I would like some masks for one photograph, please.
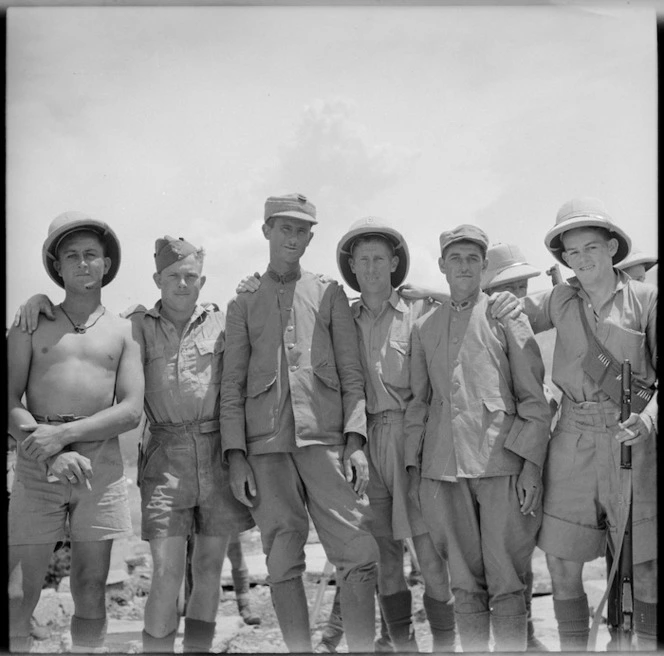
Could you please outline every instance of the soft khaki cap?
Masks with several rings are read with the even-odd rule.
[[[54,264],[57,258],[57,249],[63,238],[76,231],[89,230],[98,234],[104,243],[105,249],[105,256],[110,258],[111,262],[109,270],[102,278],[102,287],[111,282],[117,274],[120,265],[121,251],[119,240],[113,230],[104,222],[94,219],[85,213],[77,211],[67,211],[57,216],[50,224],[48,230],[48,235],[42,247],[42,255],[43,263],[50,278],[59,286],[64,288],[64,282],[55,269]]]
[[[562,257],[564,248],[561,239],[563,233],[572,229],[588,227],[597,227],[604,228],[610,232],[612,237],[616,238],[619,244],[618,249],[613,258],[614,265],[621,261],[630,253],[631,241],[628,236],[620,227],[616,225],[600,200],[590,197],[581,197],[566,202],[560,209],[557,214],[555,226],[547,232],[544,240],[547,248],[556,259],[564,266],[568,266]]]
[[[316,214],[316,208],[304,195],[295,193],[279,196],[269,196],[265,203],[264,216],[264,222],[273,217],[287,217],[304,220],[317,225]]]
[[[481,286],[484,291],[496,285],[510,283],[519,280],[532,278],[541,275],[540,271],[527,263],[519,247],[513,244],[499,243],[490,247],[487,252],[487,268],[482,279]]]
[[[155,251],[154,255],[157,273],[159,273],[164,269],[174,263],[200,250],[185,240],[181,237],[176,239],[166,234],[164,237],[156,240],[155,245]]]
[[[349,262],[352,255],[353,246],[356,240],[361,237],[368,237],[374,235],[384,237],[393,243],[395,255],[400,259],[395,271],[391,275],[391,283],[393,288],[399,287],[405,279],[408,272],[410,259],[408,247],[402,235],[381,217],[367,216],[353,223],[347,233],[343,235],[337,246],[337,261],[338,267],[345,282],[356,291],[361,291],[356,276],[351,270]]]
[[[470,241],[479,245],[486,256],[489,243],[489,239],[485,232],[476,226],[468,224],[463,224],[451,230],[447,231],[441,233],[439,239],[441,252],[441,256],[447,247],[456,242],[461,241]]]
[[[637,249],[632,249],[629,255],[618,264],[616,268],[623,270],[632,266],[643,265],[646,272],[650,270],[658,261],[657,256],[650,256]]]

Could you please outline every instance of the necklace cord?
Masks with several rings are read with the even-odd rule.
[[[101,318],[105,313],[106,309],[104,306],[100,314],[89,326],[84,324],[77,324],[73,321],[69,315],[64,309],[62,303],[58,305],[62,311],[74,328],[75,332],[79,334],[84,334],[87,330],[95,325]]]

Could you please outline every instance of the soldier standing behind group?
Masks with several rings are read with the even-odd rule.
[[[309,512],[329,561],[336,566],[341,590],[342,615],[350,652],[373,651],[377,546],[367,528],[368,501],[364,493],[368,480],[368,465],[362,448],[366,439],[364,384],[355,329],[345,293],[337,283],[301,269],[300,260],[313,236],[312,227],[317,223],[315,206],[300,194],[268,198],[265,204],[263,233],[270,246],[270,261],[257,293],[240,294],[229,303],[221,396],[221,413],[224,456],[229,460],[233,493],[250,508],[260,530],[266,558],[273,604],[287,648],[294,652],[312,652],[307,602],[302,579],[305,566],[304,547],[309,535]]]
[[[419,498],[420,507],[436,547],[448,559],[457,629],[463,651],[488,651],[491,628],[496,651],[524,651],[527,644],[527,619],[524,585],[540,522],[541,476],[551,416],[542,390],[544,369],[537,344],[525,318],[497,320],[491,316],[488,296],[480,291],[481,277],[486,268],[487,236],[477,227],[465,224],[440,234],[440,267],[450,287],[451,298],[415,323],[412,334],[411,385],[413,396],[406,413],[406,465],[410,474],[412,498]]]

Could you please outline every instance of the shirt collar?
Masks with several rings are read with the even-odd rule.
[[[613,295],[624,288],[631,279],[625,272],[614,267],[614,271],[617,275],[616,285],[612,293]],[[587,292],[583,288],[580,282],[576,276],[574,276],[568,279],[568,285],[577,290],[577,293],[581,292],[587,296]]]
[[[298,266],[297,270],[291,271],[284,275],[280,274],[274,270],[270,264],[268,264],[267,273],[274,281],[282,284],[286,284],[300,278],[301,276],[301,267]]]
[[[390,295],[386,302],[391,305],[393,309],[403,314],[407,311],[408,307],[404,299],[399,294],[393,287]],[[362,297],[352,306],[352,311],[355,318],[360,316],[362,308],[368,311],[369,310]],[[385,305],[384,304],[383,309],[384,311]]]
[[[208,306],[197,304],[190,318],[189,323],[193,323],[199,317],[205,313],[209,312],[213,307],[212,305]],[[161,313],[162,301],[158,300],[153,307],[146,311],[146,315],[152,316],[153,318],[160,319],[162,318]]]
[[[451,309],[457,312],[463,311],[475,305],[479,297],[480,290],[479,288],[475,294],[463,300],[464,301],[457,302],[450,298],[450,305]]]

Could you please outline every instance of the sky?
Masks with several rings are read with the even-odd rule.
[[[530,263],[543,271],[554,263],[543,242],[561,204],[580,195],[599,197],[640,250],[657,253],[657,126],[656,13],[652,7],[616,4],[584,8],[567,3],[547,6],[181,7],[14,7],[7,9],[6,174],[6,322],[28,296],[42,291],[59,303],[64,292],[46,277],[40,251],[52,218],[67,210],[82,210],[112,226],[122,243],[122,262],[116,279],[103,290],[103,303],[117,312],[137,303],[152,306],[159,296],[153,281],[155,239],[168,234],[205,247],[207,283],[200,298],[225,307],[241,278],[268,265],[268,245],[261,231],[266,196],[295,192],[305,194],[317,207],[319,221],[302,267],[338,278],[336,244],[353,222],[368,215],[381,217],[403,233],[412,254],[408,282],[444,290],[447,286],[437,266],[439,233],[465,222],[483,227],[492,242],[517,243]],[[531,289],[545,289],[552,283],[545,274],[531,280]]]

